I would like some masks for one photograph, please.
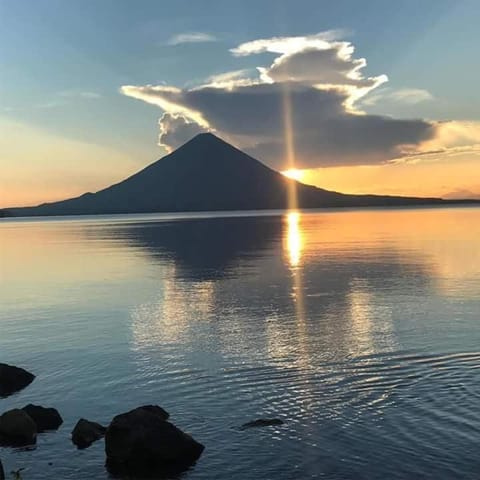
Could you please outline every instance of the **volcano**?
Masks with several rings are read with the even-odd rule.
[[[435,205],[460,202],[431,198],[344,194],[303,184],[288,178],[210,133],[204,133],[196,136],[181,147],[121,182],[94,193],[86,193],[78,197],[31,207],[11,208],[3,210],[3,216],[35,216],[175,212],[282,209],[289,208],[289,191],[296,190],[297,208],[352,207],[380,206]]]

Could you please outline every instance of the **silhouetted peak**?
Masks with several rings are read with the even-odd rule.
[[[210,132],[203,132],[198,134],[194,137],[192,138],[200,138],[209,139],[207,138],[214,139],[218,139],[220,138]]]
[[[209,165],[223,163],[228,159],[229,163],[242,159],[249,163],[252,161],[260,163],[250,157],[222,139],[211,133],[207,132],[196,135],[168,156],[172,160],[179,164],[191,163],[208,162]],[[263,164],[261,168],[266,168]]]
[[[222,141],[221,139],[212,133],[210,132],[204,132],[198,134],[191,139],[192,140],[198,139],[199,140],[218,140]]]
[[[214,147],[215,145],[219,146],[223,146],[227,145],[231,147],[231,145],[226,142],[222,139],[210,132],[205,132],[196,135],[182,146],[188,146],[186,145],[193,146],[197,147],[201,145],[207,145],[210,147]]]

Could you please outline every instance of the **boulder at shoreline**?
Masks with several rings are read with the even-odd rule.
[[[157,478],[159,475],[179,472],[188,468],[198,459],[204,450],[204,446],[196,441],[189,435],[183,432],[167,420],[169,414],[159,406],[145,406],[117,416],[112,421],[106,432],[105,443],[108,470],[113,474],[139,476],[146,478],[153,477]]]
[[[25,412],[30,416],[35,423],[37,427],[37,432],[42,432],[50,430],[56,430],[60,427],[63,422],[62,418],[57,410],[53,408],[47,408],[40,406],[30,404],[21,409]]]
[[[81,418],[77,423],[74,428],[72,432],[72,442],[76,445],[78,449],[83,449],[87,448],[96,441],[103,437],[107,429],[103,426],[97,423],[88,421],[88,420]]]
[[[6,446],[11,446],[15,447],[32,445],[36,443],[37,433],[37,426],[31,417],[24,411],[20,409],[13,409],[0,416],[0,444]]]
[[[33,374],[21,368],[2,363],[0,363],[0,397],[5,397],[21,390],[30,384],[36,378]]]

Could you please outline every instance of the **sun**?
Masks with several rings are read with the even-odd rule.
[[[287,177],[295,180],[300,181],[302,180],[304,176],[304,172],[303,170],[295,169],[290,169],[288,170],[282,171],[282,174]]]

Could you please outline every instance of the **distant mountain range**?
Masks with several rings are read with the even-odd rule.
[[[38,216],[161,212],[284,209],[289,207],[289,190],[295,187],[298,208],[385,206],[436,205],[465,203],[469,200],[447,200],[432,198],[368,195],[348,195],[322,189],[297,182],[268,167],[210,133],[204,133],[197,136],[176,150],[123,181],[95,193],[86,193],[78,197],[31,207],[9,208],[0,212],[4,216]]]

